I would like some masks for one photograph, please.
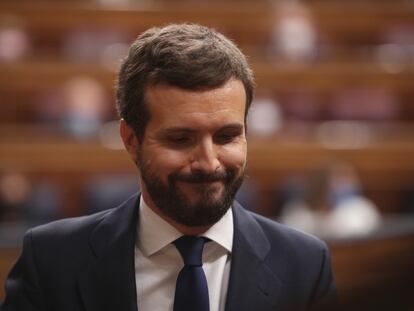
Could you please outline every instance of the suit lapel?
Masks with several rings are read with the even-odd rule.
[[[137,305],[135,277],[134,250],[138,212],[136,195],[120,207],[107,213],[90,236],[90,244],[93,255],[89,265],[85,268],[85,272],[79,276],[78,283],[80,294],[86,311],[124,310],[129,311],[137,311]],[[270,248],[268,239],[254,218],[239,205],[235,202],[233,210],[234,218],[234,237],[231,269],[226,304],[226,311],[261,310],[272,310],[280,292],[282,284],[278,277],[268,268],[264,260]]]
[[[87,311],[100,310],[98,311],[114,310],[137,311],[134,259],[134,251],[137,219],[138,215],[137,200],[137,196],[134,196],[120,207],[109,212],[97,226],[90,236],[90,245],[94,255],[89,265],[83,274],[79,277],[78,282],[80,293],[83,300],[84,306]]]
[[[254,218],[239,205],[235,202],[233,207],[234,223],[234,237],[231,268],[228,292],[227,294],[226,311],[261,310],[274,310],[274,304],[281,291],[282,284],[278,277],[268,268],[264,260],[270,248],[270,244],[266,236]]]

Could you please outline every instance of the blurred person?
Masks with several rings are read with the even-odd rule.
[[[398,120],[401,116],[401,106],[397,96],[393,91],[382,88],[346,88],[338,91],[333,95],[332,102],[327,107],[328,119],[371,121],[376,122],[391,121]]]
[[[71,30],[66,36],[63,46],[63,55],[72,61],[90,63],[101,63],[111,69],[118,68],[118,61],[126,51],[127,48],[126,43],[129,39],[124,32],[118,30],[102,28],[79,28]]]
[[[0,222],[12,222],[23,221],[24,209],[25,204],[28,199],[31,190],[31,186],[29,182],[26,177],[19,173],[15,172],[11,172],[0,175]]]
[[[65,112],[65,106],[63,103],[63,94],[62,90],[58,87],[54,88],[50,88],[43,92],[38,93],[34,100],[34,118],[36,123],[46,125],[52,125],[58,127],[63,116]]]
[[[0,222],[11,224],[16,223],[21,223],[30,226],[38,225],[58,218],[62,209],[62,199],[59,189],[50,182],[39,180],[34,183],[29,180],[24,174],[17,172],[9,172],[0,175]]]
[[[35,184],[32,187],[32,191],[26,204],[24,218],[27,225],[31,227],[36,225],[40,225],[62,217],[63,209],[63,197],[61,189],[56,184],[49,180],[37,180]]]
[[[257,137],[271,137],[275,135],[280,129],[282,126],[283,120],[281,109],[278,103],[269,95],[264,94],[261,96],[256,96],[256,98],[253,102],[253,107],[250,112],[248,118],[247,122],[249,129],[249,135]]]
[[[135,175],[117,174],[110,174],[112,175],[97,176],[89,180],[84,188],[83,203],[88,214],[94,213],[109,209],[120,204],[128,197],[137,192],[137,179]]]
[[[283,1],[276,7],[275,23],[273,27],[271,41],[271,51],[279,58],[294,62],[306,62],[315,59],[317,55],[317,34],[314,26],[312,14],[305,5],[295,1]]]
[[[376,206],[367,198],[362,193],[356,173],[353,167],[346,163],[338,162],[334,162],[318,170],[308,178],[308,182],[302,182],[294,193],[290,193],[290,198],[285,203],[282,209],[281,219],[284,223],[305,231],[322,237],[339,238],[357,236],[363,236],[369,234],[379,225],[381,217]]]
[[[161,28],[151,28],[140,35],[132,45],[120,69],[118,82],[117,103],[121,118],[120,133],[128,153],[139,170],[141,194],[133,196],[118,207],[92,215],[59,221],[30,230],[25,237],[22,253],[6,282],[6,297],[2,311],[58,310],[238,310],[337,310],[335,285],[332,275],[328,248],[322,241],[245,210],[233,199],[242,182],[246,165],[247,148],[245,120],[253,95],[253,76],[244,56],[230,40],[212,29],[194,24],[174,24]]]
[[[110,115],[107,95],[103,86],[95,79],[88,76],[75,76],[70,78],[57,88],[49,90],[37,98],[35,116],[38,122],[48,125],[53,125],[62,132],[68,135],[81,140],[93,139],[97,138],[103,125]]]
[[[30,50],[30,39],[27,33],[24,28],[20,26],[18,22],[13,19],[10,20],[6,19],[0,25],[0,62],[10,62],[19,61],[27,55]]]
[[[323,100],[321,95],[314,92],[299,90],[291,90],[280,95],[280,101],[283,102],[282,108],[283,112],[284,120],[290,123],[311,123],[320,120],[324,118],[323,109]]]
[[[64,103],[62,114],[60,117],[63,128],[76,138],[83,139],[96,138],[107,115],[107,101],[105,91],[102,85],[97,81],[89,77],[79,76],[71,79],[66,82],[63,87],[63,105]]]
[[[402,72],[414,64],[414,26],[411,24],[397,23],[385,28],[380,35],[380,40],[381,42],[374,51],[375,58],[385,71],[392,73],[397,73]]]

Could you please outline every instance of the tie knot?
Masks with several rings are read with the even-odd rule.
[[[186,266],[202,266],[202,255],[204,244],[207,239],[202,237],[190,236],[183,236],[173,242],[180,253]]]

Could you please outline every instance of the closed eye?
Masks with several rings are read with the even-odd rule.
[[[232,126],[230,127],[226,127],[222,129],[219,130],[214,136],[214,142],[218,144],[227,144],[232,142],[241,136],[243,132],[243,128],[240,126]]]
[[[192,131],[183,130],[179,130],[175,131],[174,129],[174,131],[170,131],[163,136],[162,139],[166,145],[167,145],[174,148],[181,148],[190,146],[195,143],[196,138],[195,137],[195,133]]]
[[[192,141],[193,140],[189,137],[184,136],[182,137],[170,137],[166,140],[171,144],[178,145],[186,145],[191,143]]]

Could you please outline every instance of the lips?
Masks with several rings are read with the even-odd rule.
[[[209,184],[217,182],[227,183],[230,180],[232,180],[235,173],[231,170],[227,170],[223,172],[218,172],[211,174],[206,174],[202,172],[198,172],[191,174],[172,173],[168,178],[170,183],[173,183],[178,181],[182,182],[198,184]]]
[[[225,189],[225,184],[223,180],[213,180],[203,181],[199,180],[195,181],[188,182],[190,181],[184,181],[178,180],[179,185],[176,184],[179,188],[188,194],[192,193],[198,196],[205,196],[206,194],[213,195],[214,193],[214,196],[220,193],[222,193],[222,190]]]

